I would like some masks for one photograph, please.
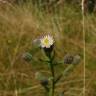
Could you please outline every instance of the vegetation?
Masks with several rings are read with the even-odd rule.
[[[78,6],[78,4],[64,3],[54,4],[51,6],[46,6],[39,2],[37,3],[32,3],[28,2],[24,3],[14,4],[9,3],[3,4],[0,7],[0,61],[0,95],[3,96],[43,96],[45,92],[40,84],[40,82],[35,78],[35,74],[38,72],[42,73],[45,76],[50,76],[50,72],[48,66],[45,62],[41,62],[40,59],[45,58],[47,58],[46,57],[37,45],[36,42],[34,44],[34,40],[41,38],[42,36],[50,34],[54,37],[56,43],[54,48],[56,57],[55,61],[64,60],[64,56],[67,54],[77,55],[78,54],[81,58],[81,62],[75,67],[69,73],[66,78],[64,77],[59,81],[61,82],[57,84],[55,90],[56,96],[59,96],[60,93],[62,96],[62,92],[64,92],[64,96],[76,96],[78,95],[83,96],[84,94],[83,87],[84,89],[84,41],[86,41],[86,96],[94,96],[96,95],[95,90],[96,86],[95,77],[95,64],[96,62],[95,57],[96,59],[95,52],[95,22],[95,14],[86,14],[85,19],[85,24],[84,28],[86,35],[84,40],[83,34],[82,17],[82,13],[81,6]],[[55,73],[57,77],[68,65],[59,63],[61,64],[55,65]],[[25,56],[26,52],[29,59],[26,61],[23,56]]]

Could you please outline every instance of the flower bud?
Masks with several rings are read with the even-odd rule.
[[[73,64],[77,64],[81,62],[80,61],[81,57],[79,55],[75,55],[74,57]]]
[[[74,56],[69,54],[68,54],[64,56],[64,64],[72,64],[74,59]]]
[[[40,81],[40,84],[43,86],[47,86],[48,84],[48,79],[44,79]]]
[[[33,40],[32,44],[38,47],[40,47],[40,39],[37,39]]]
[[[35,73],[35,77],[38,81],[39,79],[40,84],[43,86],[49,85],[48,84],[48,80],[42,73],[38,72]]]
[[[67,64],[78,64],[80,61],[80,56],[78,55],[72,55],[69,54],[65,55],[64,59],[64,63]]]
[[[26,61],[31,61],[32,59],[32,55],[29,53],[27,52],[23,54],[22,58]]]
[[[42,74],[40,72],[36,72],[35,75],[35,79],[40,80],[42,80],[44,78]]]

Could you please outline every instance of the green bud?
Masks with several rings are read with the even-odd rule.
[[[31,61],[32,59],[32,55],[28,52],[27,52],[23,54],[22,58],[26,61]]]

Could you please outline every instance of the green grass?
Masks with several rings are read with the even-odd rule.
[[[39,71],[44,73],[45,74],[50,75],[47,64],[44,64],[40,62],[38,62],[38,58],[43,57],[41,58],[45,58],[44,54],[39,50],[33,50],[36,47],[32,43],[34,39],[38,38],[46,34],[50,34],[53,35],[56,41],[55,49],[57,58],[55,59],[58,60],[63,59],[66,53],[76,54],[80,54],[81,58],[81,62],[66,79],[66,80],[62,79],[60,84],[58,84],[59,88],[56,89],[57,94],[56,95],[63,90],[65,90],[66,94],[66,96],[77,96],[77,94],[80,94],[80,96],[83,96],[82,92],[83,90],[83,73],[84,75],[83,68],[84,70],[83,61],[83,51],[84,47],[83,44],[84,42],[83,37],[82,16],[80,7],[66,4],[59,5],[50,7],[50,9],[45,9],[40,6],[40,4],[36,6],[37,5],[33,5],[30,3],[25,3],[27,4],[19,5],[4,5],[6,6],[0,8],[0,61],[0,95],[3,96],[43,96],[42,93],[45,93],[44,92],[41,86],[38,86],[39,82],[34,78],[35,72]],[[90,27],[95,25],[95,20],[94,15],[88,15],[90,16],[86,16],[86,27],[85,25],[86,31],[86,62],[86,75],[87,73],[89,78],[91,72],[95,71],[96,66],[95,63],[95,58],[96,58],[94,53],[95,49],[96,48],[92,49],[94,47],[96,39],[94,33],[95,35],[95,28],[90,28]],[[22,59],[22,54],[29,51],[30,50],[32,50],[32,55],[36,61],[27,62]],[[58,70],[56,70],[56,74],[59,74],[65,67],[65,65],[57,65]],[[90,77],[87,82],[91,84],[92,85],[88,85],[87,89],[90,93],[91,94],[89,86],[94,85],[90,83]],[[88,96],[90,95],[85,95]]]

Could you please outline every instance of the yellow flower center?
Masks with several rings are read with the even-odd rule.
[[[45,44],[49,44],[49,40],[46,38],[44,41]]]

